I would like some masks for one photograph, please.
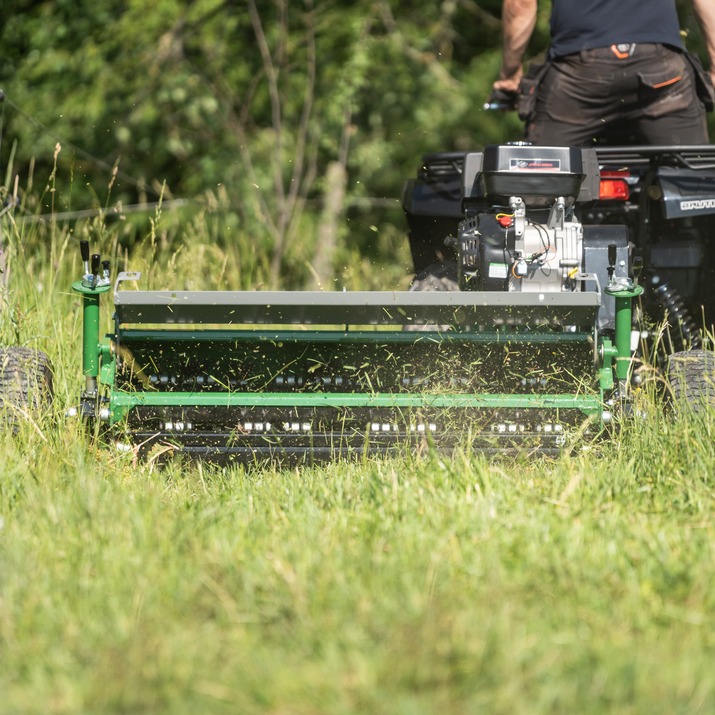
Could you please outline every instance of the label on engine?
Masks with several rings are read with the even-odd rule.
[[[489,265],[488,274],[489,278],[503,279],[507,278],[508,274],[508,267],[506,264],[496,263],[490,263]]]
[[[561,172],[561,159],[521,158],[511,158],[509,164],[510,171],[536,171]]]

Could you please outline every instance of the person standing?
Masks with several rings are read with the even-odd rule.
[[[492,84],[495,92],[518,97],[519,114],[526,124],[526,140],[541,145],[591,146],[600,142],[660,145],[693,145],[709,143],[706,116],[715,103],[715,0],[692,0],[704,36],[709,57],[710,73],[705,72],[697,59],[684,49],[674,0],[552,0],[551,19],[551,41],[546,64],[532,68],[524,77],[522,67],[523,58],[536,23],[538,0],[504,0],[502,13],[503,27],[503,56],[499,79]]]

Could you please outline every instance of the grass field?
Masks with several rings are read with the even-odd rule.
[[[79,269],[75,234],[60,227],[24,228],[6,223],[4,237],[10,249],[10,291],[4,308],[0,342],[42,348],[55,366],[56,400],[51,413],[21,420],[17,433],[0,433],[0,713],[298,713],[441,713],[715,713],[715,414],[666,415],[655,402],[644,400],[642,417],[616,428],[611,439],[593,448],[555,459],[490,460],[470,453],[448,459],[434,455],[282,471],[211,468],[173,463],[162,470],[91,443],[79,425],[61,416],[80,394],[80,303],[68,288]],[[233,287],[225,276],[240,268],[237,256],[200,242],[170,249],[155,232],[131,251],[132,268],[144,269],[155,282],[163,272],[196,288],[207,275]],[[117,262],[123,254],[116,233],[89,225],[83,229]]]

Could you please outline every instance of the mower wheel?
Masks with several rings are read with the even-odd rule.
[[[691,409],[697,412],[715,406],[715,353],[707,350],[691,350],[672,353],[668,359],[667,374],[671,388],[674,402],[681,405],[689,405]]]
[[[26,347],[16,346],[0,347],[0,409],[16,408],[36,410],[51,404],[53,397],[53,378],[49,360],[43,352]]]
[[[427,291],[438,292],[451,291],[459,291],[457,266],[455,262],[449,261],[439,263],[433,263],[416,275],[411,284],[410,291]]]

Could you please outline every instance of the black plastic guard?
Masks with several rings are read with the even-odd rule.
[[[656,174],[656,180],[662,192],[664,217],[668,219],[709,215],[715,214],[715,172],[705,173],[701,170],[696,170],[671,167],[659,167]]]

